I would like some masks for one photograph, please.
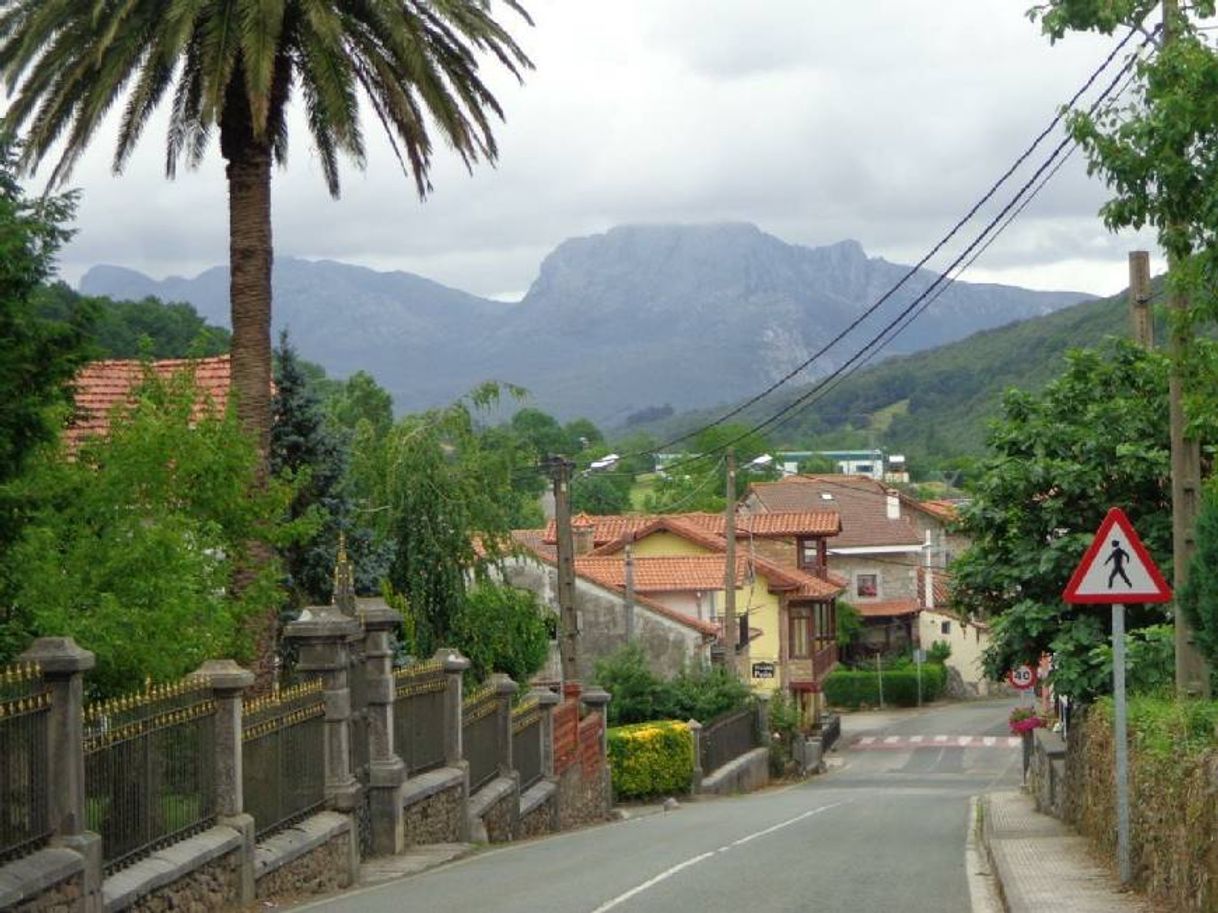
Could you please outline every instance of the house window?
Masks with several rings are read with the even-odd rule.
[[[878,596],[879,586],[879,574],[870,573],[866,574],[858,574],[856,577],[856,596],[865,598],[869,597],[873,598]]]
[[[817,603],[814,608],[814,616],[815,620],[814,633],[815,650],[819,652],[829,647],[836,642],[836,620],[835,605],[831,603]]]
[[[791,658],[808,658],[812,657],[813,621],[808,607],[792,607],[790,611],[790,630],[789,649]]]
[[[816,568],[818,561],[818,554],[817,543],[815,539],[801,539],[800,544],[801,549],[799,567],[804,568]]]
[[[950,635],[951,631],[951,621],[942,621],[940,626],[942,635]]]

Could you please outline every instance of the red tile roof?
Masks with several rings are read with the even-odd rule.
[[[923,536],[906,515],[890,520],[887,511],[888,486],[869,477],[842,475],[796,475],[774,482],[754,484],[749,488],[754,501],[763,511],[774,513],[825,510],[834,510],[840,514],[842,531],[830,544],[830,548],[837,548],[923,544]],[[903,496],[898,496],[902,507],[916,508],[918,502]]]
[[[130,392],[143,380],[146,363],[136,359],[92,361],[81,368],[73,382],[75,405],[75,416],[65,431],[65,441],[69,450],[74,450],[87,437],[106,434],[114,408],[134,403]],[[224,408],[229,394],[231,373],[229,355],[198,359],[169,359],[151,362],[151,368],[160,378],[167,378],[181,371],[193,370],[201,394],[196,413],[212,408]]]
[[[947,606],[950,601],[950,575],[946,570],[936,569],[932,574],[932,592],[933,606],[937,608]],[[926,568],[919,565],[917,572],[917,582],[919,597],[924,603]]]
[[[952,501],[937,499],[918,501],[910,500],[914,505],[946,522],[951,522],[959,519],[959,508],[957,503]]]
[[[756,514],[740,511],[737,517],[737,529],[739,533],[763,537],[784,538],[798,535],[820,537],[834,536],[842,530],[841,520],[836,510],[826,509],[796,511]],[[654,515],[609,515],[593,516],[582,513],[572,520],[572,527],[593,527],[593,545],[600,546],[652,527],[658,519],[678,520],[701,530],[721,537],[725,535],[726,519],[722,513],[693,512],[680,514]],[[557,541],[556,523],[551,519],[544,532],[544,541],[552,543]]]
[[[915,614],[921,610],[919,603],[913,599],[902,599],[898,600],[886,600],[867,602],[856,602],[852,604],[864,618],[879,618],[896,617]]]

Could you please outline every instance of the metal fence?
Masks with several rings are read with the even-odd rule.
[[[751,707],[719,716],[703,728],[701,735],[701,769],[705,774],[709,774],[757,746],[755,711]]]
[[[302,819],[321,807],[325,800],[325,761],[324,702],[321,679],[313,679],[280,691],[244,702],[242,752],[244,805],[255,821],[257,839]]]
[[[820,734],[822,746],[822,752],[827,753],[834,745],[840,737],[841,725],[840,715],[832,714],[827,714],[821,721],[818,727],[814,729],[813,734]]]
[[[494,779],[498,774],[498,721],[496,713],[499,699],[492,688],[485,687],[472,693],[464,703],[462,716],[464,757],[469,766],[470,793],[474,792]]]
[[[541,718],[541,707],[535,698],[523,702],[514,709],[512,725],[513,749],[513,765],[519,774],[521,790],[527,789],[542,779],[544,771],[542,767]]]
[[[23,855],[42,846],[50,836],[46,763],[48,721],[52,697],[42,682],[37,667],[31,663],[0,669],[0,862]]]
[[[101,834],[105,869],[108,874],[129,864],[154,850],[212,825],[215,815],[214,703],[205,681],[187,679],[174,684],[151,686],[141,692],[85,706],[84,714],[85,811],[88,828]]]
[[[409,774],[413,775],[442,766],[445,762],[444,743],[446,674],[440,661],[429,661],[395,670],[394,737],[395,752],[405,764]]]

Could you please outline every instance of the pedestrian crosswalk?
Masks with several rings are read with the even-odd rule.
[[[922,748],[946,748],[950,747],[971,748],[1009,748],[1018,747],[1021,743],[1020,736],[950,735],[917,735],[863,736],[852,741],[850,747],[863,750],[874,749],[907,750]]]

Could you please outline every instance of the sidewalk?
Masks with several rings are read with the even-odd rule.
[[[1043,913],[1050,910],[1065,913],[1151,913],[1152,909],[1137,894],[1121,892],[1116,877],[1093,858],[1085,839],[1055,818],[1036,812],[1032,798],[1020,791],[990,793],[981,798],[982,839],[993,866],[993,871],[1008,913]]]

